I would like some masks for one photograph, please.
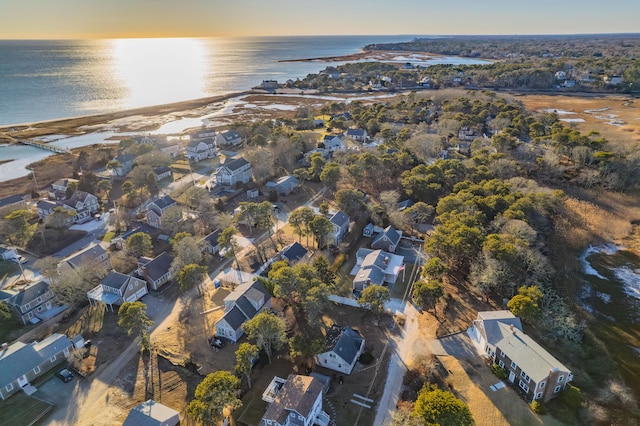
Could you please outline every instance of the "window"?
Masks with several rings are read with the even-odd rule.
[[[520,376],[525,379],[525,380],[528,384],[530,381],[530,377],[523,371],[521,371]]]
[[[327,364],[327,359],[324,359],[324,363]]]
[[[540,389],[543,389],[545,386],[546,382],[542,381],[539,385]]]
[[[528,393],[529,389],[529,388],[522,380],[520,381],[519,382],[519,387],[523,389],[524,391]]]
[[[35,374],[39,374],[40,372],[41,371],[39,366],[36,366],[33,370],[33,371]]]
[[[55,354],[54,356],[53,356],[49,359],[52,363],[56,361],[57,358]]]
[[[542,398],[542,392],[540,392],[536,394],[535,399],[539,399]]]
[[[564,375],[560,375],[558,378],[558,382],[560,383],[563,382],[564,378]]]
[[[37,300],[38,303],[42,303],[42,297],[38,297]]]
[[[4,388],[8,391],[12,391],[13,389],[13,385],[14,384],[10,383]]]
[[[560,392],[561,388],[561,386],[559,385],[554,388],[554,393],[556,393]]]
[[[30,303],[26,303],[24,306],[25,309],[30,309],[31,306]]]
[[[501,360],[500,359],[499,363],[498,363],[501,368],[504,368],[504,364],[505,365],[503,361]]]
[[[40,312],[44,309],[43,306],[38,306],[36,310],[38,311],[36,312]]]
[[[133,284],[131,283],[129,283],[128,288],[130,290],[134,289],[133,288]]]
[[[501,357],[505,357],[505,353],[502,351],[500,351],[500,353]]]
[[[511,363],[511,367],[512,369],[516,369],[517,368],[517,364],[516,363],[512,361]]]

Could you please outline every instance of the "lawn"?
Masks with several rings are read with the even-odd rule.
[[[19,269],[18,265],[16,263],[9,261],[0,261],[0,281],[4,280],[7,276],[18,273]]]
[[[63,232],[49,228],[45,229],[44,240],[46,243],[43,244],[43,236],[39,233],[35,234],[31,240],[27,243],[27,249],[41,256],[51,255],[81,239],[88,234],[86,231],[72,230],[66,230]]]
[[[32,397],[28,396],[22,392],[18,392],[5,401],[0,401],[0,426],[12,426],[31,425],[53,408],[53,405]]]

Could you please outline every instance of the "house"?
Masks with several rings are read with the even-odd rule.
[[[303,154],[302,163],[307,166],[309,166],[310,162],[309,157],[316,153],[320,153],[320,154],[325,161],[329,160],[331,153],[328,149],[322,148],[315,148]]]
[[[133,276],[127,275],[114,271],[110,271],[100,284],[92,289],[87,294],[90,304],[97,303],[103,303],[111,307],[113,312],[113,305],[121,305],[125,302],[133,302],[138,300],[148,293],[147,283],[142,279]]]
[[[250,284],[254,281],[257,274],[243,271],[229,267],[220,272],[214,279],[214,283],[217,282],[227,287],[237,288],[244,284]]]
[[[508,373],[508,381],[521,389],[528,401],[538,400],[546,402],[560,393],[573,378],[571,371],[550,354],[530,337],[523,332],[520,320],[508,310],[478,312],[477,318],[467,332],[481,355],[487,356]]]
[[[67,223],[70,224],[74,222],[74,218],[76,211],[72,208],[68,206],[57,201],[42,200],[37,203],[36,208],[40,219],[44,220],[58,209],[67,210],[70,214],[67,220]]]
[[[251,164],[243,158],[239,158],[230,160],[226,159],[215,172],[214,179],[216,184],[228,186],[232,186],[239,183],[247,183],[251,181],[252,177],[252,173]]]
[[[132,408],[127,417],[123,423],[123,426],[174,426],[180,424],[179,412],[173,409],[151,399],[150,399]]]
[[[5,400],[13,394],[21,390],[30,395],[37,391],[30,383],[50,370],[70,355],[73,345],[71,341],[64,335],[56,333],[39,342],[27,344],[18,341],[10,345],[4,344],[0,348],[0,399]]]
[[[297,242],[294,242],[283,249],[279,254],[280,260],[287,260],[291,266],[298,261],[306,257],[308,253],[307,249],[305,249],[302,245]]]
[[[470,142],[477,138],[477,134],[475,130],[468,127],[462,127],[458,132],[458,137],[461,141],[465,141]]]
[[[5,247],[0,246],[0,259],[5,261],[13,259],[17,259],[17,255],[18,256],[16,252],[13,248]]]
[[[144,258],[142,262],[139,259],[138,264],[139,265],[138,272],[139,276],[143,277],[151,289],[157,291],[162,286],[172,279],[170,268],[174,258],[166,252],[164,252],[153,259]],[[149,261],[144,261],[146,259]]]
[[[624,81],[622,77],[618,75],[610,75],[605,77],[605,81],[609,86],[619,85],[624,83]]]
[[[192,140],[186,145],[186,151],[188,159],[194,161],[200,161],[204,159],[210,158],[214,158],[217,154],[216,146],[216,142],[214,138],[208,138],[204,139]]]
[[[93,214],[97,213],[99,209],[99,205],[97,197],[87,192],[76,190],[69,199],[60,201],[77,212],[74,218],[74,222],[81,222],[86,220],[92,218]]]
[[[167,138],[165,139],[156,141],[156,145],[159,150],[163,153],[168,155],[173,158],[178,156],[183,150],[183,145],[179,139],[171,139]]]
[[[16,195],[13,195],[0,199],[0,209],[7,207],[26,207],[26,203],[22,196]]]
[[[265,186],[266,186],[267,191],[276,191],[280,195],[288,195],[300,184],[299,180],[292,175],[288,175],[280,178],[274,182],[272,181],[267,182]]]
[[[561,81],[563,81],[567,79],[567,74],[566,72],[561,70],[562,71],[557,71],[555,74],[555,79]]]
[[[104,268],[111,269],[110,257],[108,252],[98,244],[97,244],[65,259],[60,265],[65,265],[75,269],[79,268],[83,266],[93,268]]]
[[[333,214],[329,217],[329,220],[333,226],[333,230],[329,233],[328,240],[329,245],[338,246],[342,240],[345,235],[349,232],[349,224],[350,218],[345,212],[340,211]]]
[[[144,227],[139,226],[126,231],[111,240],[111,244],[119,250],[123,249],[125,247],[127,239],[132,235],[139,232],[149,233]]]
[[[316,355],[316,359],[317,365],[346,374],[350,374],[364,349],[365,339],[355,330],[347,326],[341,326],[333,324],[326,334],[325,343],[325,351]]]
[[[177,205],[176,201],[171,198],[170,196],[166,195],[151,202],[147,207],[147,215],[146,213],[147,223],[154,228],[160,228],[162,225],[162,219],[165,213],[172,207]]]
[[[220,133],[216,136],[216,141],[219,145],[223,145],[227,146],[231,145],[234,146],[238,145],[242,142],[242,138],[235,130],[231,129]]]
[[[221,231],[218,229],[205,236],[201,241],[202,245],[202,250],[207,252],[211,254],[215,254],[219,253],[220,249],[220,245],[218,241]]]
[[[415,203],[410,199],[406,199],[399,202],[398,202],[397,206],[397,210],[401,212],[406,210],[412,207]]]
[[[117,156],[113,159],[120,165],[112,169],[112,174],[116,177],[123,177],[127,175],[132,169],[136,158],[133,154],[124,154]]]
[[[397,231],[392,225],[386,227],[383,232],[379,233],[373,240],[371,244],[371,248],[376,249],[381,249],[389,252],[394,253],[401,239],[402,235],[402,231]]]
[[[347,130],[347,137],[351,138],[354,141],[363,143],[367,141],[367,131],[364,129],[356,129],[352,128]]]
[[[323,385],[321,381],[313,377],[292,374],[285,380],[276,376],[272,380],[263,393],[262,398],[269,405],[258,426],[309,426],[313,425],[328,426],[331,420],[329,415],[322,410]]]
[[[252,318],[258,313],[263,310],[271,307],[271,295],[258,281],[240,285],[224,299],[225,308],[223,316],[215,325],[217,335],[222,336],[236,343],[244,333],[241,328],[242,324],[246,321]]]
[[[274,90],[279,88],[279,85],[277,80],[263,80],[259,86],[258,87],[262,89],[269,90]]]
[[[210,138],[215,138],[216,134],[215,129],[203,126],[198,129],[194,131],[191,132],[189,136],[191,140],[200,140]]]
[[[465,141],[463,142],[459,142],[457,145],[457,151],[461,154],[467,156],[469,156],[471,152],[471,142]]]
[[[153,172],[157,181],[160,181],[166,178],[168,178],[172,176],[172,171],[170,167],[166,166],[158,166],[153,169]]]
[[[77,179],[65,178],[63,179],[59,179],[52,184],[48,194],[51,199],[55,200],[59,200],[67,198],[66,192],[70,184],[76,187],[79,182]]]
[[[342,151],[346,150],[346,145],[343,139],[342,135],[325,135],[322,142],[324,146],[328,151],[333,152],[340,150]]]
[[[404,270],[404,257],[380,250],[372,250],[364,248],[360,248],[356,254],[356,264],[350,274],[355,276],[353,283],[353,289],[356,291],[362,291],[367,287],[371,285],[375,285],[394,284],[396,281],[400,272]]]
[[[59,306],[55,295],[47,282],[43,281],[30,283],[23,287],[3,290],[4,296],[0,297],[16,314],[16,315],[24,325],[40,322],[41,320],[48,319],[67,308],[67,306]]]
[[[569,79],[565,81],[564,80],[563,87],[568,88],[572,88],[576,86],[576,81],[572,79]]]

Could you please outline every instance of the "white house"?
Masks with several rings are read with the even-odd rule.
[[[242,141],[241,136],[234,130],[228,130],[218,134],[216,137],[216,142],[220,145],[229,145],[234,146],[239,145]]]
[[[329,245],[338,246],[346,234],[349,230],[349,226],[350,218],[345,212],[340,211],[333,214],[328,218],[333,227],[332,231],[329,233],[328,240]]]
[[[360,248],[356,254],[356,264],[352,270],[350,275],[355,275],[353,282],[353,288],[358,291],[362,291],[367,287],[371,285],[380,285],[389,284],[393,285],[396,281],[400,272],[404,270],[404,257],[380,250],[372,250],[364,248]]]
[[[188,159],[194,161],[200,161],[204,159],[210,158],[214,158],[217,154],[215,139],[213,138],[207,138],[205,139],[191,140],[186,147],[186,151]]]
[[[221,233],[220,229],[216,229],[201,240],[202,250],[207,252],[211,254],[215,254],[219,253],[220,249],[220,245],[218,241]]]
[[[162,219],[165,213],[172,207],[177,205],[176,201],[168,195],[157,199],[150,203],[147,207],[147,215],[146,213],[147,223],[154,228],[160,228],[162,225]]]
[[[342,135],[325,135],[322,142],[323,142],[325,148],[331,152],[342,151],[346,150],[346,145]]]
[[[323,385],[321,381],[313,377],[292,374],[285,380],[279,377],[275,376],[262,394],[262,398],[269,405],[258,426],[328,426],[331,420],[329,415],[323,411],[322,403],[323,391]]]
[[[179,412],[154,400],[150,399],[132,408],[122,425],[125,426],[174,426],[179,424],[180,422]]]
[[[232,186],[238,183],[248,183],[252,178],[252,173],[251,164],[243,158],[239,158],[230,160],[226,159],[218,168],[215,173],[214,178],[215,183],[219,185]]]
[[[550,354],[536,342],[522,331],[522,326],[519,318],[513,315],[509,310],[479,312],[477,317],[472,326],[467,332],[481,355],[491,359],[508,373],[508,380],[520,388],[528,401],[539,400],[545,402],[559,394],[573,378],[571,371]]]
[[[367,131],[364,129],[356,129],[352,128],[347,130],[347,137],[351,138],[354,141],[360,142],[362,143],[366,142],[367,138]]]
[[[350,374],[364,349],[365,343],[365,339],[355,330],[347,326],[341,326],[334,324],[329,330],[326,335],[325,342],[325,351],[316,355],[316,359],[317,365],[346,374]]]
[[[160,181],[164,179],[169,178],[172,176],[172,171],[170,167],[166,166],[158,166],[153,169],[153,172],[157,181]]]
[[[241,327],[244,322],[250,319],[263,310],[271,307],[271,297],[269,293],[258,281],[240,285],[224,299],[225,308],[225,312],[221,319],[215,325],[217,335],[224,337],[236,343],[244,333]]]
[[[131,170],[135,161],[135,156],[131,154],[124,154],[117,156],[113,159],[120,165],[117,167],[112,169],[112,175],[115,177],[123,177],[127,175]]]
[[[59,179],[51,184],[51,189],[48,194],[50,198],[55,200],[59,200],[67,198],[66,194],[67,188],[71,185],[76,185],[80,182],[77,179],[65,178],[63,179]]]

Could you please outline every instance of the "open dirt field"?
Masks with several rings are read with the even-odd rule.
[[[518,98],[526,108],[535,111],[556,111],[560,120],[582,132],[587,133],[592,130],[598,131],[601,135],[611,142],[618,143],[640,142],[640,100],[621,95],[597,96],[533,95],[525,95]]]

